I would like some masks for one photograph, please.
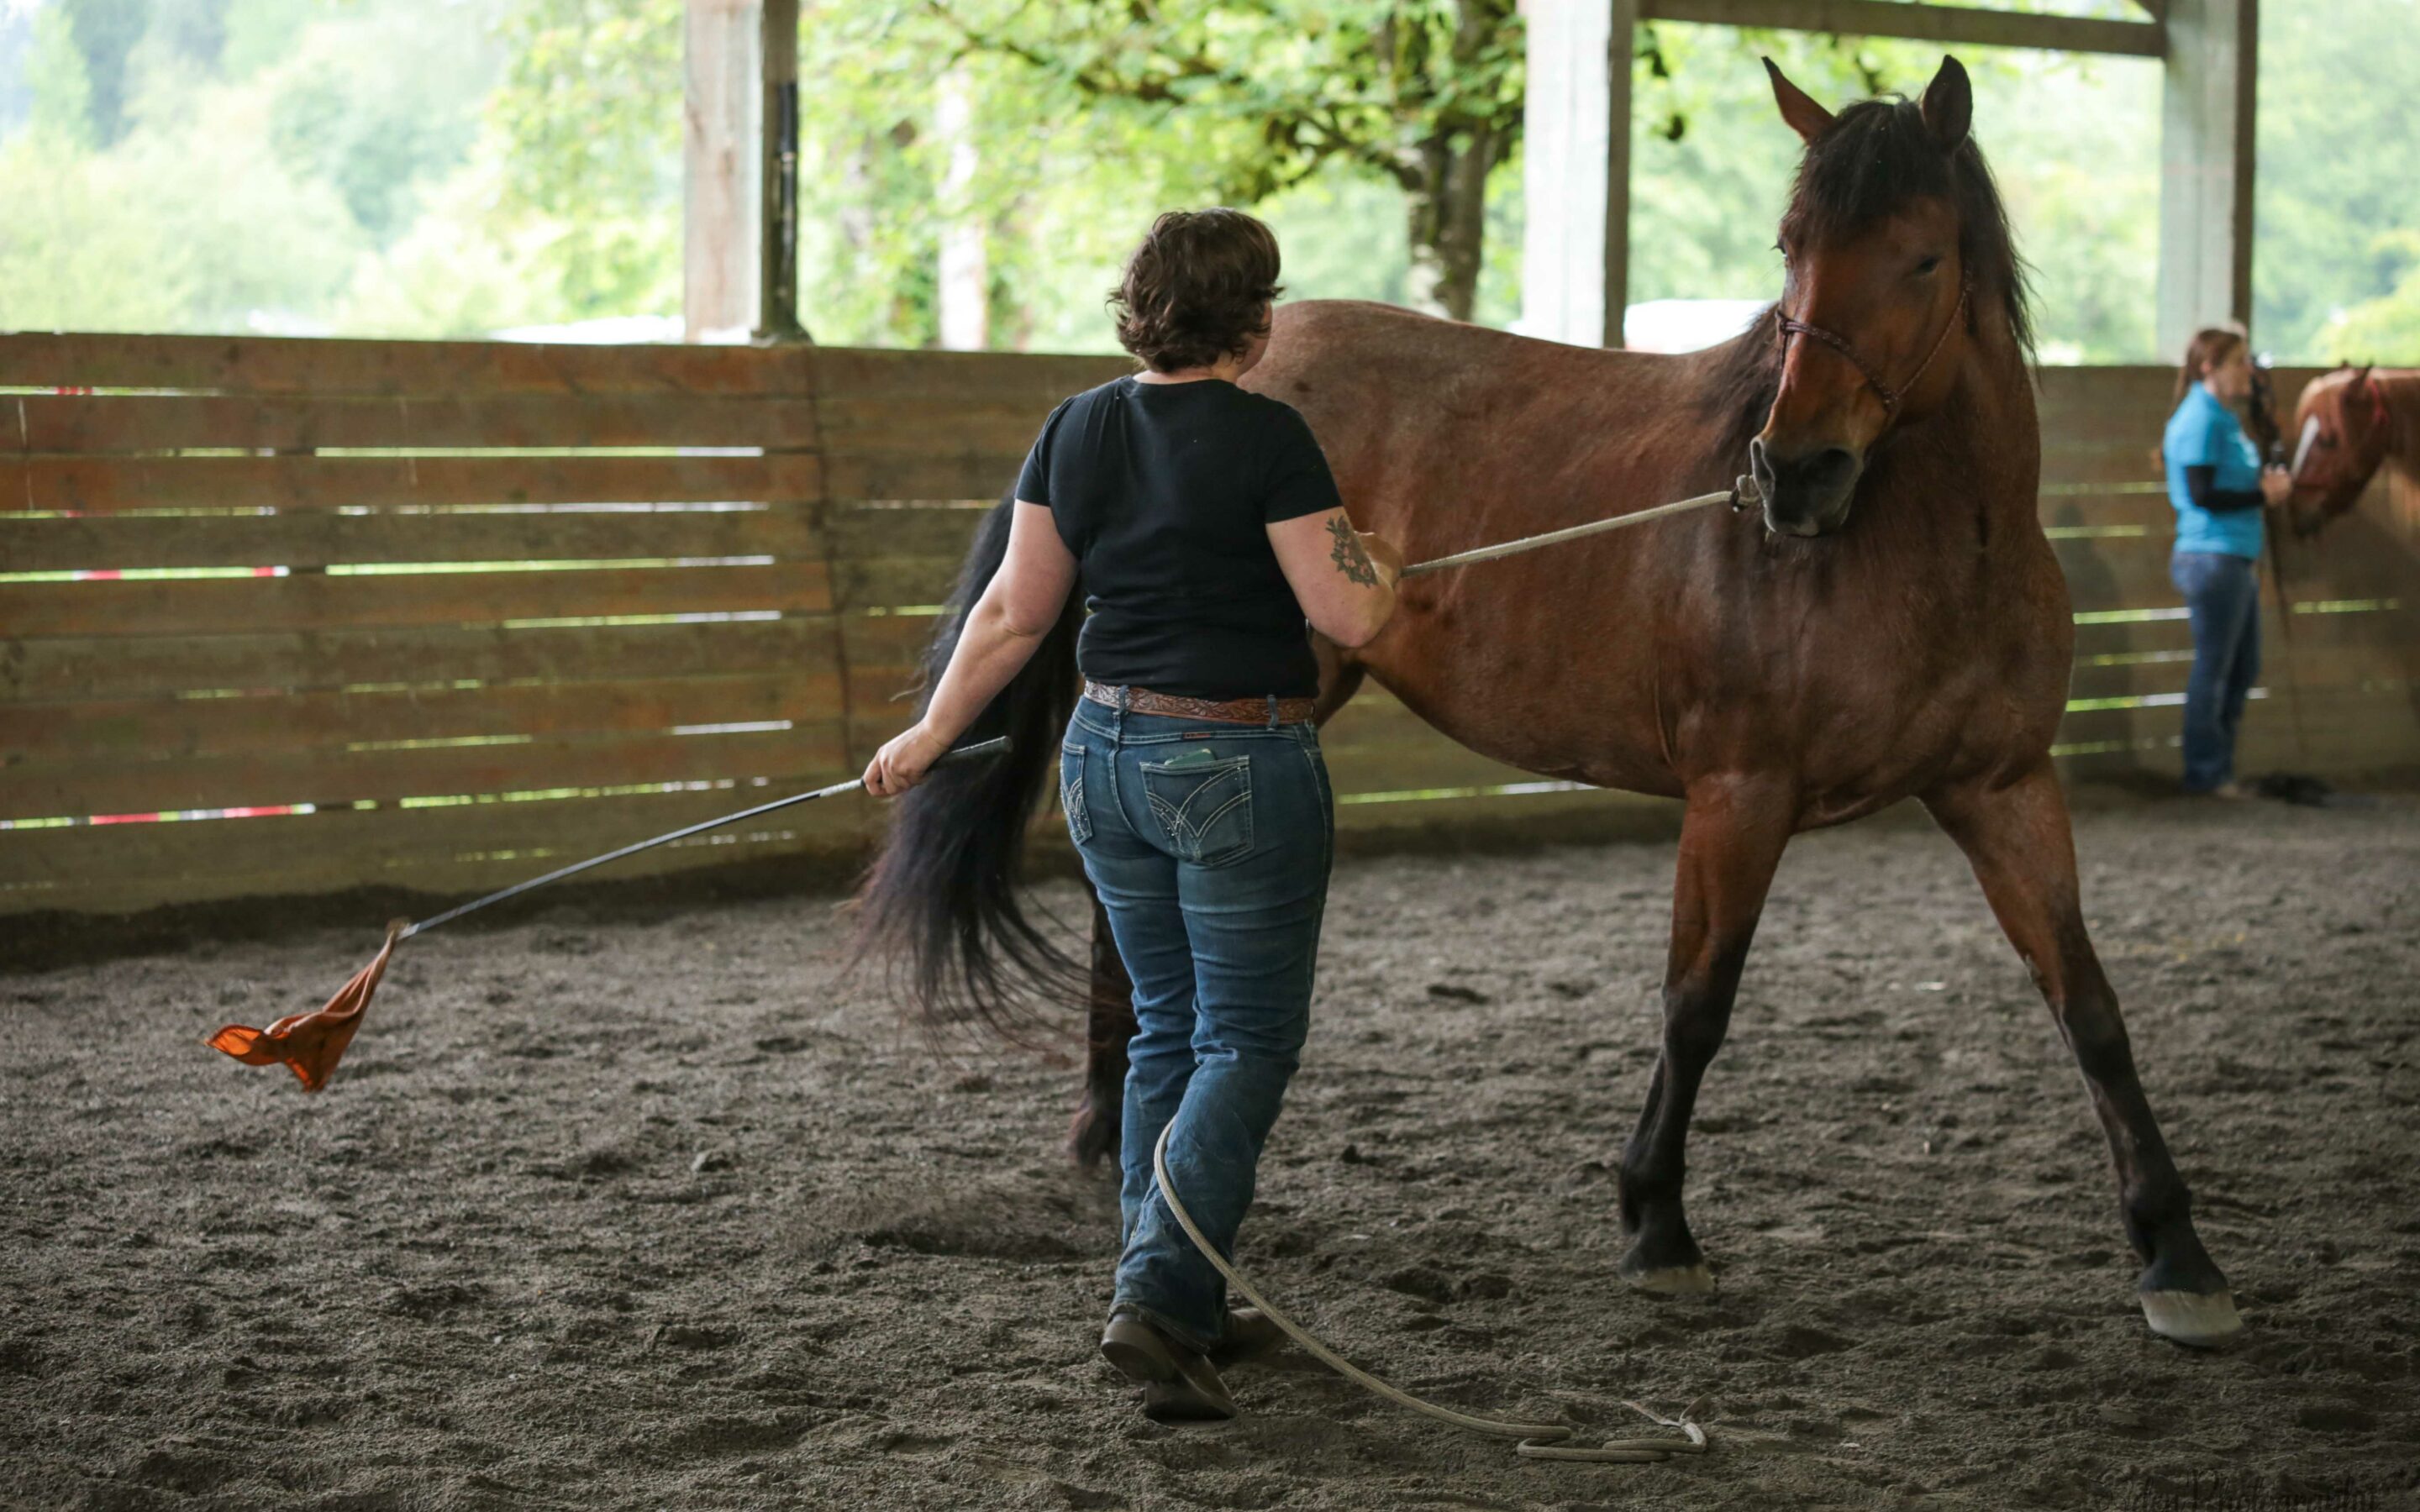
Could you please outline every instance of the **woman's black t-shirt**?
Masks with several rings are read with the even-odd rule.
[[[1290,406],[1216,378],[1160,385],[1126,378],[1069,398],[1050,414],[1024,466],[1016,497],[1050,509],[1061,538],[1078,561],[1090,614],[1079,636],[1078,667],[1093,681],[1194,697],[1312,696],[1318,672],[1302,610],[1268,542],[1264,526],[1341,506],[1331,471],[1305,420]]]

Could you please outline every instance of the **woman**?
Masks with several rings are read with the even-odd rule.
[[[2169,496],[2178,518],[2170,578],[2188,604],[2195,651],[2186,696],[2183,730],[2183,786],[2186,793],[2242,798],[2247,792],[2234,780],[2234,742],[2248,694],[2260,667],[2257,564],[2263,547],[2263,505],[2282,504],[2292,491],[2290,479],[2283,467],[2264,468],[2231,408],[2250,396],[2253,375],[2248,347],[2241,331],[2207,328],[2195,335],[2179,374],[2176,407],[2164,431],[2163,455]]]
[[[1290,406],[1235,386],[1264,350],[1280,263],[1275,237],[1248,214],[1216,209],[1161,215],[1132,257],[1112,301],[1119,339],[1143,370],[1065,401],[1047,419],[1020,475],[1005,563],[973,607],[921,721],[879,750],[864,774],[868,791],[886,797],[912,787],[1034,654],[1080,575],[1090,610],[1078,644],[1085,687],[1063,739],[1061,797],[1072,836],[1133,981],[1138,1033],[1130,1043],[1123,1124],[1123,1251],[1102,1354],[1144,1389],[1144,1412],[1164,1421],[1226,1419],[1236,1412],[1216,1367],[1274,1341],[1265,1319],[1225,1309],[1223,1280],[1192,1246],[1156,1191],[1152,1151],[1165,1128],[1175,1188],[1208,1238],[1228,1254],[1253,1192],[1257,1162],[1304,1041],[1333,841],[1332,802],[1311,713],[1318,669],[1305,625],[1346,646],[1366,644],[1391,616],[1400,556],[1384,539],[1354,531],[1309,425]]]

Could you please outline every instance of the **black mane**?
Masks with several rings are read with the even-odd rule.
[[[1843,108],[1804,153],[1781,225],[1784,237],[1797,245],[1812,247],[1855,236],[1920,196],[1950,199],[1961,220],[1961,263],[1974,282],[1976,303],[1997,301],[2011,337],[2030,363],[2034,345],[2024,262],[2016,251],[2004,206],[1983,154],[1970,134],[1953,153],[1945,154],[1914,101],[1895,99],[1862,100]],[[1747,440],[1761,429],[1777,390],[1781,354],[1769,310],[1727,354],[1708,403],[1728,421],[1725,453],[1744,455]]]

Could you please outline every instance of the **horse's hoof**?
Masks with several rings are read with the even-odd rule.
[[[1637,1273],[1624,1272],[1624,1280],[1637,1289],[1658,1296],[1711,1296],[1717,1288],[1710,1267],[1701,1260],[1692,1265],[1670,1267]]]
[[[1078,1110],[1071,1123],[1066,1147],[1070,1160],[1078,1169],[1089,1171],[1096,1167],[1104,1157],[1114,1154],[1120,1148],[1120,1119],[1103,1116],[1089,1105]]]
[[[2202,1294],[2170,1290],[2152,1290],[2138,1293],[2149,1326],[2156,1335],[2194,1349],[2217,1349],[2235,1341],[2244,1327],[2228,1291]]]

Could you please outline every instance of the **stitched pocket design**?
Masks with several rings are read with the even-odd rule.
[[[1250,850],[1253,835],[1249,755],[1205,762],[1141,763],[1140,769],[1145,795],[1151,810],[1181,858],[1203,865],[1217,865],[1238,858]]]
[[[1072,841],[1079,846],[1092,836],[1093,827],[1085,803],[1085,748],[1079,745],[1063,742],[1060,792],[1060,799]]]

